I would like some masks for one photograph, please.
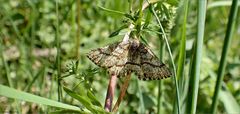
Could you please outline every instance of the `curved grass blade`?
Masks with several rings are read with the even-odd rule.
[[[226,112],[228,114],[240,114],[240,107],[237,101],[231,93],[231,92],[226,89],[221,91],[220,90],[219,97],[219,101],[220,99],[222,103],[223,101],[224,108],[225,106]]]
[[[93,94],[92,92],[88,90],[87,93],[87,95],[90,99],[93,104],[98,106],[101,107],[103,106],[101,104]]]
[[[75,114],[93,114],[89,112],[80,111],[66,110],[59,110],[55,111],[49,112],[49,114],[70,114],[68,113]]]
[[[40,104],[56,107],[61,108],[77,111],[80,111],[80,108],[78,107],[67,104],[66,104],[52,100],[42,97],[28,93],[17,90],[3,85],[0,85],[0,95],[3,96],[10,98],[19,99],[17,100],[22,100],[35,103]]]
[[[163,28],[159,18],[158,17],[156,13],[156,12],[152,6],[149,2],[148,0],[147,1],[150,5],[150,9],[153,13],[159,25],[161,30],[163,33],[163,37],[165,41],[168,51],[170,56],[173,69],[174,74],[173,76],[176,88],[177,105],[178,110],[178,114],[180,114],[181,110],[180,112],[180,106],[179,102],[180,104],[179,92],[178,83],[176,77],[176,69],[172,54],[171,49],[168,42],[166,34]]]
[[[63,87],[63,88],[67,94],[79,101],[80,103],[90,111],[93,113],[105,113],[105,110],[103,108],[99,107],[96,106],[92,104],[90,99],[86,96],[80,95],[76,93],[65,87]]]

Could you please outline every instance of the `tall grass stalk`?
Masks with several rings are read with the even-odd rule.
[[[145,106],[143,98],[143,94],[141,89],[143,88],[140,87],[140,83],[139,85],[140,81],[139,80],[135,80],[137,81],[137,85],[138,91],[140,102],[140,106],[139,110],[140,108],[139,112],[142,114],[146,113],[145,112]]]
[[[62,95],[61,79],[61,58],[60,60],[61,52],[61,45],[60,41],[61,43],[59,36],[59,21],[58,17],[59,17],[58,2],[60,1],[56,0],[56,17],[57,15],[56,24],[56,36],[55,41],[57,49],[56,63],[57,71],[57,77],[58,93],[58,101],[61,101]]]
[[[142,10],[143,4],[143,0],[139,0],[139,11],[140,9],[138,16],[139,16],[137,21],[136,24],[137,33],[141,33],[140,32],[141,28],[141,24],[143,15],[143,8]],[[142,91],[139,83],[141,82],[137,81],[137,85],[139,93],[140,101],[140,106],[141,104],[140,108],[141,106],[140,111],[140,113],[145,113],[145,106],[143,98],[143,92]],[[137,34],[139,35],[141,34]]]
[[[177,105],[178,109],[178,114],[180,114],[180,107],[179,103],[180,101],[179,96],[179,92],[178,83],[176,77],[176,69],[172,54],[171,49],[168,42],[166,34],[163,28],[159,18],[158,17],[156,13],[156,12],[152,6],[151,4],[150,6],[151,10],[153,13],[160,27],[160,29],[163,33],[163,37],[165,41],[167,47],[171,60],[174,73],[173,77],[175,82],[176,90]],[[149,1],[147,0],[148,2],[149,4]]]
[[[186,30],[187,22],[188,12],[188,8],[189,0],[186,0],[182,2],[182,6],[181,10],[182,9],[184,14],[183,18],[183,22],[180,29],[181,39],[180,47],[180,51],[178,60],[177,77],[178,82],[180,91],[180,103],[182,107],[183,105],[183,100],[184,98],[185,100],[184,95],[186,91],[187,90],[183,87],[185,87],[185,83],[183,82],[187,82],[185,80],[184,73],[184,69],[186,54]],[[177,102],[175,102],[174,107],[175,105],[174,111],[173,113],[175,114],[177,109],[176,110]],[[180,112],[183,113],[185,112]],[[181,106],[180,108],[182,108]]]
[[[162,105],[162,99],[163,93],[162,95],[163,91],[162,93],[163,84],[163,80],[159,80],[158,83],[158,98],[157,102],[158,100],[157,109],[157,114],[160,114],[162,109],[161,107],[162,107],[161,103]],[[159,54],[160,56],[159,55],[161,62],[163,59],[165,47],[164,43],[162,41],[158,42],[160,43],[160,52]],[[161,40],[160,38],[159,40]]]
[[[31,8],[30,18],[29,16],[30,23],[28,27],[27,25],[25,32],[24,31],[24,36],[29,37],[30,41],[30,45],[28,49],[27,47],[27,52],[28,52],[30,53],[26,53],[26,57],[27,56],[25,61],[27,62],[27,66],[26,69],[28,69],[29,73],[32,76],[28,79],[31,79],[31,83],[27,83],[29,84],[26,86],[25,85],[24,91],[29,91],[33,84],[34,83],[36,82],[38,85],[43,85],[39,83],[37,79],[36,81],[36,76],[34,76],[34,72],[32,71],[34,71],[32,65],[33,67],[33,63],[35,58],[34,58],[32,53],[33,53],[35,41],[36,31],[36,24],[37,20],[36,20],[38,16],[38,11],[35,5],[31,0],[27,0],[28,4]],[[30,33],[30,35],[28,35],[28,31],[32,31]],[[24,43],[23,46],[27,44],[25,43]]]
[[[0,40],[0,55],[3,65],[6,75],[7,80],[9,85],[9,87],[14,88],[13,81],[11,80],[9,66],[6,60],[5,59],[3,51],[3,42],[1,38]],[[18,113],[22,112],[21,111],[20,104],[19,106],[19,101],[15,99],[14,98],[15,103],[14,101],[14,106],[15,106]],[[0,91],[1,93],[1,89]]]
[[[77,0],[77,29],[76,38],[75,51],[76,49],[75,54],[76,54],[75,57],[78,58],[79,58],[79,53],[80,39],[80,31],[81,33],[80,28],[80,22],[81,8],[81,1],[79,0]]]
[[[10,77],[10,72],[9,67],[5,59],[3,51],[3,42],[1,38],[0,40],[0,55],[3,65],[6,75],[5,75],[7,79],[9,86],[10,87],[14,88],[13,87],[13,83]]]
[[[177,75],[178,80],[182,80],[180,79],[183,78],[184,72],[185,59],[186,55],[186,27],[187,23],[188,9],[188,5],[189,1],[187,0],[185,0],[184,3],[184,16],[183,23],[180,29],[181,29],[181,38],[180,51],[178,60],[178,64]],[[180,88],[182,88],[181,85]]]
[[[211,109],[211,113],[213,113],[215,114],[216,112],[218,101],[219,93],[222,83],[222,82],[224,75],[226,65],[227,61],[226,61],[229,48],[230,48],[230,45],[232,38],[233,33],[236,20],[237,16],[238,8],[238,0],[233,0],[230,12],[229,17],[226,33],[225,40],[224,38],[224,43],[223,47],[222,52],[220,63],[218,70],[217,80],[214,93],[212,106]]]
[[[3,48],[2,46],[4,46],[1,38],[0,42],[1,46],[0,46],[1,50],[0,48],[1,52],[0,53],[2,55],[1,59],[2,57],[2,61],[6,72],[8,82],[10,87],[13,88],[14,88],[13,81],[11,80],[10,73],[9,65],[8,64],[4,57],[3,52]],[[4,5],[3,7],[4,15],[6,15],[7,19],[10,21],[11,25],[13,28],[13,30],[16,35],[18,39],[22,40],[23,38],[21,35],[19,30],[14,22],[11,17],[12,16],[12,12],[7,12],[8,10]],[[21,112],[20,104],[18,100],[14,99],[15,103],[14,101],[14,105],[16,108],[17,112],[21,113],[19,112]]]
[[[189,93],[188,106],[187,113],[191,114],[195,114],[196,113],[197,101],[198,93],[199,83],[200,71],[200,67],[202,55],[202,50],[204,34],[205,22],[206,9],[206,5],[207,1],[205,0],[198,0],[198,6],[197,13],[198,11],[197,24],[197,36],[195,41],[195,45],[193,53],[193,57],[191,61],[190,75],[189,88]]]

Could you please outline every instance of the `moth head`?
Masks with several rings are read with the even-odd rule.
[[[132,39],[131,42],[130,49],[136,50],[140,45],[140,44],[139,40],[135,39]]]

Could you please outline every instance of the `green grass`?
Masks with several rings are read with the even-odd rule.
[[[180,99],[180,103],[178,103],[182,106],[180,107],[183,107],[184,99],[183,101],[184,97],[184,93],[185,95],[187,90],[185,88],[186,76],[185,78],[184,70],[186,59],[186,38],[187,40],[186,35],[187,23],[188,9],[189,5],[188,7],[189,1],[187,0],[183,2],[182,1],[182,6],[181,8],[183,13],[184,11],[183,22],[180,28],[180,34],[181,38],[180,51],[178,61],[177,75],[176,76],[178,81],[179,87],[180,93],[179,91]],[[174,105],[177,106],[177,102],[176,101]],[[174,110],[176,114],[176,106],[174,109]],[[186,113],[183,111],[179,112],[182,113]]]
[[[168,54],[169,53],[172,64],[173,72],[174,72],[173,74],[173,78],[175,83],[176,91],[176,95],[177,107],[178,111],[177,109],[178,114],[181,112],[180,107],[180,103],[179,105],[180,101],[179,95],[179,91],[176,75],[176,69],[172,54],[172,52],[169,44],[168,41],[166,34],[160,21],[160,20],[157,15],[155,10],[154,10],[152,6],[149,7],[151,7],[151,11],[152,11],[154,15],[157,20],[158,23],[160,27],[160,31],[161,30],[163,34],[163,38],[166,44],[168,50]]]
[[[219,91],[221,91],[220,87],[222,86],[222,82],[224,77],[225,70],[227,62],[227,60],[228,50],[230,49],[231,41],[233,37],[234,27],[236,22],[238,9],[238,0],[233,0],[231,8],[229,15],[227,28],[226,31],[226,35],[224,41],[224,45],[223,45],[221,58],[218,70],[217,79],[217,80],[214,93],[212,106],[211,111],[211,113],[216,113],[218,101]]]
[[[197,103],[198,94],[199,88],[200,70],[202,57],[202,51],[204,35],[205,22],[206,8],[206,0],[198,0],[198,8],[197,13],[198,11],[197,20],[197,30],[196,39],[194,45],[195,46],[193,52],[193,56],[191,60],[191,64],[190,73],[189,77],[190,77],[189,85],[188,106],[187,113],[194,114],[196,113]]]
[[[57,50],[56,63],[55,63],[57,71],[57,78],[56,76],[58,87],[58,101],[62,101],[62,92],[61,77],[61,58],[60,60],[61,52],[61,44],[59,36],[59,10],[58,3],[59,1],[57,0],[56,3],[56,18],[57,16],[56,21],[56,29],[55,33],[56,31],[55,35],[56,33],[55,41]]]
[[[207,3],[203,0],[193,1],[188,0],[182,1],[173,0],[163,1],[149,0],[151,7],[146,7],[147,1],[142,0],[138,2],[131,0],[113,0],[84,1],[80,0],[60,1],[19,0],[21,1],[0,1],[0,12],[0,82],[0,112],[9,113],[32,113],[36,112],[43,113],[47,112],[52,113],[106,113],[103,109],[109,78],[106,70],[99,68],[86,58],[86,53],[93,49],[107,45],[121,40],[127,32],[132,32],[131,34],[138,36],[142,43],[146,43],[149,47],[161,60],[165,64],[171,69],[173,76],[169,78],[159,81],[139,81],[135,75],[132,75],[129,86],[121,105],[118,109],[119,113],[170,113],[179,114],[192,113],[240,113],[239,109],[240,105],[239,70],[240,66],[239,51],[240,46],[239,33],[240,20],[239,19],[240,13],[237,12],[239,4],[237,0],[233,0],[233,4],[231,7],[231,1],[220,1],[212,0]],[[113,102],[117,100],[123,80],[119,78]],[[135,27],[132,29],[128,28],[131,23]]]
[[[81,110],[77,107],[75,106],[73,106],[59,102],[47,99],[48,98],[40,97],[35,95],[20,91],[16,90],[12,88],[10,88],[6,86],[0,85],[0,94],[1,96],[5,96],[10,98],[19,99],[17,100],[22,100],[35,103],[51,106],[56,107],[72,110],[79,111]]]

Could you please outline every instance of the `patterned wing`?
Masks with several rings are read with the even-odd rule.
[[[119,73],[123,68],[124,67],[126,62],[127,62],[127,58],[129,49],[129,42],[119,42],[121,43],[116,43],[106,46],[102,48],[98,48],[89,52],[87,56],[87,57],[97,65],[104,68],[107,68],[109,72],[110,73],[112,74],[113,73],[117,75],[119,74]]]
[[[144,45],[145,44],[140,43],[139,48],[138,46],[137,52],[140,57],[140,62],[139,64],[141,68],[141,70],[136,72],[137,71],[135,71],[138,76],[139,79],[148,80],[157,80],[169,77],[171,76],[171,72],[170,71],[165,64],[164,64],[160,61],[159,60],[149,48]]]

